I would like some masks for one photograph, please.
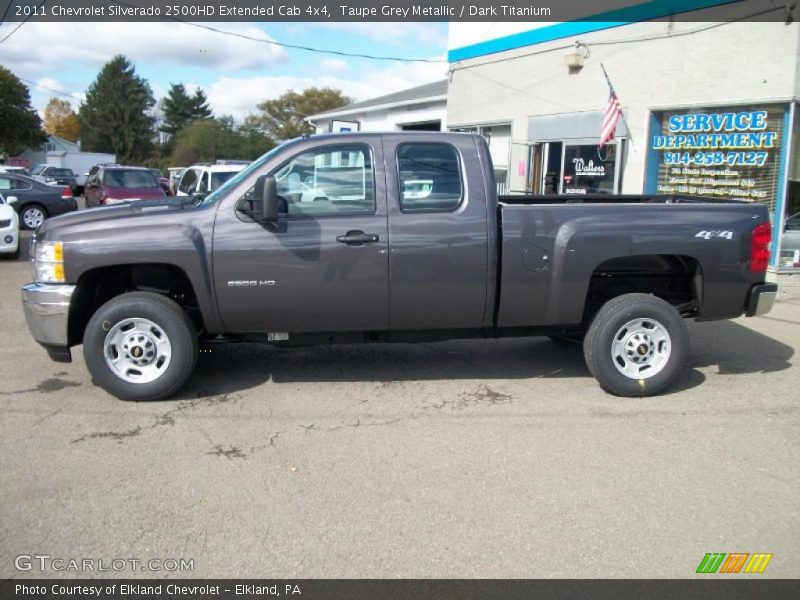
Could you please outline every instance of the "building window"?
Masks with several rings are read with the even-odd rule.
[[[617,144],[607,144],[601,148],[596,144],[564,145],[561,172],[560,194],[614,194],[618,193],[617,182]]]
[[[780,252],[777,263],[778,268],[786,270],[793,270],[800,269],[800,111],[796,105],[790,152],[790,165],[787,175],[787,184],[784,217],[784,229],[781,233]]]

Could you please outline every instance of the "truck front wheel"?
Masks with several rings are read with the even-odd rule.
[[[95,383],[111,394],[123,400],[158,400],[172,396],[181,388],[194,370],[198,353],[198,340],[195,328],[181,307],[166,297],[151,292],[132,292],[115,297],[100,307],[91,318],[84,332],[83,349],[86,365]]]
[[[676,309],[662,299],[646,294],[634,293],[616,297],[605,304],[597,314],[587,332],[584,342],[584,354],[587,366],[604,390],[616,395],[634,397],[655,395],[670,385],[679,373],[686,359],[688,348],[688,333],[685,323]]]

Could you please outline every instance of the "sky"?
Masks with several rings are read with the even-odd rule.
[[[33,106],[41,112],[51,97],[71,99],[76,110],[102,65],[116,54],[124,54],[134,63],[137,73],[147,79],[157,100],[165,95],[171,83],[183,83],[190,91],[197,87],[204,89],[216,116],[229,115],[240,120],[255,110],[259,102],[277,97],[289,89],[299,90],[312,86],[338,88],[354,100],[362,100],[445,78],[447,74],[447,62],[391,62],[338,56],[285,48],[222,34],[181,23],[54,23],[28,22],[0,47],[0,64],[11,70],[29,86]],[[444,61],[446,57],[447,23],[206,23],[217,29],[262,39],[353,53]],[[1,39],[19,23],[4,23],[0,28]]]

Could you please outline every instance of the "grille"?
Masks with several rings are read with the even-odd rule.
[[[11,222],[10,218],[5,220],[0,220],[0,228],[4,228],[10,226]]]

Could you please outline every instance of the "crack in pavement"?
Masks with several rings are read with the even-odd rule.
[[[481,405],[492,406],[503,404],[508,404],[514,401],[514,397],[508,394],[498,392],[483,383],[472,391],[460,394],[457,400],[444,400],[438,403],[423,407],[423,410],[442,410],[446,409],[461,410]]]
[[[225,458],[231,460],[238,458],[246,459],[246,455],[239,448],[235,446],[229,446],[227,449],[221,445],[215,445],[213,450],[211,452],[207,452],[206,454]]]
[[[462,410],[480,405],[494,406],[514,402],[514,396],[497,391],[486,385],[482,384],[470,391],[461,393],[456,400],[447,400],[434,404],[421,407],[422,410]],[[324,427],[314,423],[297,425],[305,434],[316,432],[324,433],[341,431],[345,429],[351,429],[388,426],[407,421],[414,421],[419,419],[420,415],[412,412],[408,415],[391,419],[363,422],[360,418],[353,422]],[[281,436],[291,435],[291,431],[281,430],[271,434],[265,443],[251,446],[247,454],[238,452],[233,455],[237,458],[247,458],[260,451],[275,447],[277,439]],[[229,457],[223,452],[214,450],[208,454]],[[238,450],[235,446],[231,446],[231,448]],[[216,450],[221,446],[214,446]]]
[[[154,416],[152,424],[145,426],[139,425],[132,429],[125,431],[119,431],[97,432],[84,435],[71,441],[71,443],[78,443],[93,439],[98,439],[111,438],[120,443],[129,438],[137,436],[146,431],[168,425],[173,427],[176,423],[175,417],[185,411],[200,407],[209,407],[239,400],[236,396],[227,393],[218,396],[214,396],[206,399],[197,398],[188,400],[180,401],[175,408]]]

